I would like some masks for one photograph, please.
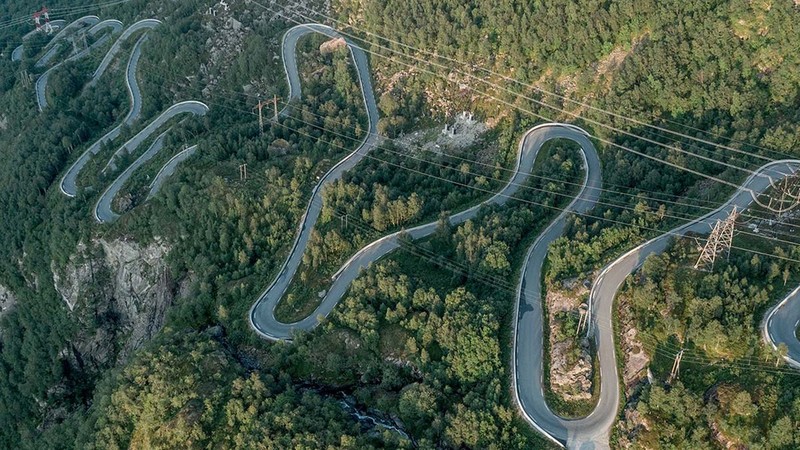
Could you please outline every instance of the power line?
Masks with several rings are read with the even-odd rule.
[[[364,152],[364,157],[385,163],[397,168],[402,169],[452,184],[457,185],[476,190],[489,194],[496,194],[511,200],[516,200],[521,202],[559,211],[563,211],[563,209],[513,196],[492,191],[475,186],[471,186],[455,181],[433,175],[399,164],[386,161],[369,154],[369,152]],[[586,213],[573,212],[573,214],[613,223],[629,226],[634,226],[638,229],[656,232],[660,234],[669,234],[680,238],[685,235],[671,231],[666,232],[650,227],[630,224],[612,219],[607,218]],[[762,256],[800,263],[800,260],[796,260],[782,256],[770,254],[756,250],[740,248],[732,245],[731,248],[760,255]],[[345,148],[337,144],[317,138],[309,134],[287,126],[279,122],[278,125],[291,130],[298,134],[306,136],[335,147]]]
[[[126,3],[130,0],[117,0],[95,4],[68,7],[54,8],[48,8],[50,15],[58,15],[64,17],[68,17],[94,10],[100,9],[111,6],[115,6],[121,4]],[[31,14],[27,14],[25,15],[21,15],[16,18],[9,19],[3,22],[0,22],[0,30],[7,29],[19,25],[32,23]]]
[[[612,207],[624,209],[628,209],[630,210],[632,208],[627,208],[621,205],[610,203],[612,204],[604,203],[607,205]],[[683,217],[678,217],[672,216],[670,217],[676,218],[680,220],[687,220],[687,218]],[[308,124],[308,122],[306,122],[298,118],[294,117],[295,120],[298,120],[304,123]],[[350,137],[346,136],[339,134],[340,137],[348,138]],[[246,97],[246,94],[241,94],[237,92],[236,94],[245,95]],[[315,124],[311,124],[309,125],[318,126]],[[757,236],[761,237],[764,235],[758,235]],[[498,179],[494,178],[492,179],[496,180]],[[789,243],[785,241],[784,241],[782,242]],[[391,150],[386,149],[386,150],[391,151]]]
[[[289,116],[292,118],[306,124],[323,129],[323,128],[318,125],[309,123],[297,117]],[[615,208],[626,209],[631,210],[631,208],[616,204],[602,203]],[[685,217],[679,217],[673,216],[667,215],[680,220],[689,220]],[[335,133],[339,136],[345,138],[352,139],[354,138],[337,133]],[[390,152],[397,153],[392,151],[392,150],[381,147],[383,149]],[[785,243],[794,244],[793,242],[781,241]],[[496,178],[492,178],[493,180],[502,181]],[[763,235],[753,235],[755,236],[762,237],[763,239]],[[247,94],[241,94],[237,92],[236,94],[243,95]],[[291,106],[290,102],[287,106]],[[314,114],[320,118],[321,116]],[[325,131],[330,131],[329,129]],[[773,239],[776,240],[781,240],[777,239]]]
[[[738,188],[738,184],[674,163],[667,161],[661,159],[602,138],[592,134],[593,138],[606,144],[666,165],[731,187]],[[503,105],[529,114],[549,122],[555,121],[531,110],[498,98],[477,89],[469,88],[471,91],[492,99]],[[394,59],[359,47],[361,50],[376,56],[391,60],[397,63],[423,71],[452,83],[447,77],[411,64],[400,61]],[[532,102],[578,118],[582,118],[580,116],[563,110],[535,99],[517,94],[516,95]],[[686,153],[693,156],[700,156],[681,149],[677,149],[654,141],[619,130],[620,133],[641,139],[669,149],[676,150],[682,153]],[[272,12],[300,25],[304,25],[296,20],[270,9]],[[592,120],[583,118],[585,120],[596,123],[607,128],[608,126]],[[737,166],[730,166],[740,170],[753,172]],[[493,84],[493,87],[508,91],[507,90]],[[726,163],[721,163],[724,165],[730,165]],[[706,157],[701,158],[712,159]],[[484,82],[486,84],[492,83]]]
[[[435,253],[414,241],[401,239],[399,243],[404,250],[447,270],[467,276],[474,281],[512,293],[516,293],[516,287],[508,283],[503,279],[480,271],[463,263],[445,258],[441,254]],[[708,366],[727,367],[790,375],[798,375],[794,370],[777,368],[763,363],[757,358],[741,358],[728,362],[695,354],[687,353],[686,362]],[[640,344],[652,354],[672,358],[674,354],[659,348],[659,344],[648,344],[647,340],[641,339]],[[385,234],[376,230],[357,217],[351,215],[352,224],[376,237]],[[344,216],[348,213],[334,209],[334,218]],[[532,292],[533,286],[525,289],[527,293]],[[316,199],[312,199],[312,203],[320,205]],[[606,331],[607,327],[597,324],[602,329]],[[669,343],[665,341],[664,345],[670,347]]]
[[[244,93],[234,92],[233,93],[233,94],[246,96],[247,97],[248,95]],[[290,107],[292,106],[291,103],[287,103],[286,107]],[[503,168],[499,168],[502,170],[508,170],[510,169]],[[659,201],[663,202],[663,200],[657,200],[655,201]],[[696,201],[700,201],[702,200],[696,199]],[[251,97],[256,97],[254,96],[248,96]],[[318,115],[314,114],[317,116],[320,116]]]
[[[671,147],[667,145],[614,127],[600,122],[554,106],[547,103],[508,89],[490,81],[485,80],[463,70],[447,66],[409,55],[400,54],[416,61],[457,72],[488,86],[498,89],[525,99],[539,105],[553,109],[558,112],[569,115],[577,119],[582,119],[589,122],[609,129],[615,132],[643,140],[649,143],[692,156],[700,158],[708,162],[724,165],[730,168],[747,171],[750,170],[726,163],[713,158],[685,151],[679,148]],[[396,54],[397,52],[387,47],[367,41],[362,38],[345,32],[339,31],[342,34],[356,40],[361,41],[388,51]],[[393,58],[366,50],[362,49],[363,50],[380,57],[386,58],[395,62],[402,63]],[[296,13],[305,19],[315,20],[314,19],[301,13]],[[279,12],[271,11],[285,17],[290,20],[293,20]],[[254,2],[263,8],[264,6]],[[462,67],[465,63],[459,63]]]
[[[762,159],[768,161],[772,160],[764,156],[692,136],[644,122],[637,119],[594,106],[542,88],[538,86],[515,79],[493,71],[477,64],[473,64],[468,67],[476,68],[487,74],[501,78],[504,82],[509,82],[532,89],[543,94],[620,119],[629,121],[637,125],[646,127],[711,146]],[[404,48],[433,57],[446,60],[458,67],[464,67],[469,66],[464,62],[438,53],[432,52],[391,39],[358,27],[350,23],[345,23],[294,0],[287,0],[291,4],[345,28],[350,28],[383,41],[398,45]],[[363,42],[372,44],[359,36],[347,35]],[[785,156],[790,155],[773,150],[760,147],[760,149],[770,151]],[[400,54],[391,48],[381,47],[393,52]],[[461,73],[474,77],[470,74],[466,74],[463,70],[457,70]],[[308,18],[308,16],[298,13],[301,17]],[[264,9],[265,6],[253,1]]]
[[[725,363],[718,363],[716,360],[712,365],[720,366],[718,365],[729,365],[731,364]],[[475,277],[476,280],[485,283],[488,281],[485,279],[479,279]],[[749,367],[749,368],[754,370],[758,370],[757,368]],[[469,275],[471,272],[468,271],[466,274]],[[688,362],[689,358],[687,358]],[[792,373],[794,372],[790,372],[788,373]],[[356,218],[352,219],[355,220],[355,219]],[[497,285],[496,283],[495,286]]]
[[[619,207],[619,205],[618,205],[614,205],[612,206]],[[682,220],[686,218],[680,218]]]

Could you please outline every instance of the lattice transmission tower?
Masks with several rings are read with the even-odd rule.
[[[753,194],[754,202],[767,210],[776,213],[779,221],[783,219],[785,214],[797,208],[800,204],[800,171],[795,171],[785,176],[779,181],[775,181],[770,178],[771,195],[760,196]]]
[[[718,256],[724,253],[729,256],[735,229],[736,221],[739,215],[738,208],[734,207],[729,216],[724,220],[717,220],[715,225],[706,243],[702,248],[701,253],[694,267],[695,269],[702,270],[713,270],[715,262]]]

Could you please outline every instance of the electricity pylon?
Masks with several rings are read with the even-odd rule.
[[[790,176],[785,177],[779,184],[772,184],[773,188],[777,191],[773,197],[770,197],[768,208],[780,216],[800,205],[800,175],[796,173]]]
[[[724,252],[729,256],[735,229],[736,221],[739,215],[737,208],[734,207],[729,216],[724,220],[718,220],[715,225],[694,267],[696,269],[702,269],[709,266],[712,271],[717,257]]]
[[[771,195],[766,196],[769,200],[765,203],[760,196],[753,194],[754,200],[757,204],[766,209],[777,214],[780,221],[784,214],[800,206],[800,172],[795,172],[784,177],[778,183],[770,179],[770,187],[773,192]]]

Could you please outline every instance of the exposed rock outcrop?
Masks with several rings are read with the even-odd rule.
[[[16,304],[17,300],[13,293],[9,289],[2,285],[0,285],[0,319],[12,309]]]
[[[326,41],[320,45],[319,50],[322,55],[332,53],[342,48],[346,48],[346,42],[343,38],[339,37]]]
[[[9,289],[2,285],[0,285],[0,321],[7,314],[15,307],[17,300],[13,293]],[[0,340],[2,340],[3,334],[3,330],[4,329],[0,328]]]
[[[551,340],[550,351],[551,358],[549,375],[551,389],[567,401],[589,400],[592,396],[592,359],[588,339],[576,339],[582,299],[588,295],[588,289],[574,280],[565,283],[565,290],[561,290],[551,286],[548,290],[546,298],[548,309],[550,331],[549,335]]]
[[[205,80],[204,95],[209,95],[217,85],[219,80],[230,65],[242,51],[244,47],[244,38],[251,30],[235,17],[241,18],[239,10],[234,7],[228,7],[222,8],[217,6],[210,9],[203,26],[212,33],[205,44],[208,51],[208,57],[200,68],[200,73]]]
[[[164,258],[170,248],[158,239],[146,246],[142,246],[135,242],[120,239],[112,241],[97,239],[91,245],[79,244],[76,252],[62,271],[52,267],[55,286],[74,317],[82,326],[78,337],[65,352],[72,364],[82,369],[87,365],[97,367],[122,361],[160,330],[163,325],[166,312],[174,297],[176,289],[169,275]]]
[[[623,382],[626,388],[626,393],[630,394],[636,384],[646,379],[646,371],[649,366],[650,360],[642,344],[637,338],[638,329],[631,327],[621,336],[623,354],[624,352]]]

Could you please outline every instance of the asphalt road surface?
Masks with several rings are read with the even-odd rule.
[[[598,403],[589,417],[573,420],[562,419],[549,409],[543,395],[544,319],[542,307],[542,269],[550,244],[563,234],[569,214],[587,212],[594,207],[601,193],[602,181],[600,160],[588,134],[577,126],[553,123],[533,127],[521,138],[514,174],[506,185],[490,199],[447,218],[452,226],[476,217],[483,206],[505,204],[527,180],[543,145],[552,139],[568,139],[580,145],[583,162],[584,178],[581,190],[563,212],[547,226],[529,249],[522,270],[515,312],[513,363],[514,393],[522,414],[531,425],[554,442],[569,448],[584,449],[609,448],[609,432],[616,420],[620,401],[619,383],[613,335],[612,310],[614,297],[627,276],[640,267],[648,256],[663,252],[675,237],[690,233],[707,234],[716,220],[726,218],[732,208],[745,209],[775,181],[800,169],[800,161],[778,161],[767,164],[752,175],[726,203],[716,210],[632,249],[603,269],[595,281],[589,299],[589,335],[595,340],[600,381]],[[333,277],[331,286],[315,311],[305,319],[289,324],[278,322],[273,313],[299,267],[305,249],[322,208],[322,189],[352,168],[377,144],[378,111],[370,79],[367,56],[360,47],[345,38],[356,68],[368,118],[368,132],[360,146],[327,172],[315,186],[288,257],[278,275],[250,309],[249,323],[260,336],[273,340],[291,340],[295,332],[312,330],[331,312],[363,269],[399,247],[401,238],[420,239],[435,233],[439,222],[433,222],[388,235],[364,247],[345,263]],[[794,335],[800,319],[800,291],[799,287],[772,309],[764,319],[763,335],[771,345],[786,344],[788,349],[787,361],[800,369],[800,343]],[[73,197],[77,190],[75,181],[79,172],[103,144],[117,138],[123,124],[131,125],[140,115],[141,99],[135,75],[144,35],[137,41],[126,68],[126,81],[131,99],[131,109],[123,122],[90,147],[70,168],[61,183],[61,191]],[[320,24],[307,24],[292,28],[283,35],[282,50],[290,100],[300,99],[301,83],[296,60],[296,46],[300,38],[311,33],[320,33],[330,37],[342,37],[331,28]],[[177,114],[205,115],[209,108],[201,102],[187,101],[172,106],[117,150],[105,169],[113,168],[117,157],[138,147]],[[111,208],[113,199],[134,171],[160,151],[167,130],[107,188],[96,204],[94,214],[99,223],[118,218]],[[149,19],[130,26],[112,47],[93,76],[93,82],[102,75],[118,51],[121,42],[140,29],[151,28],[161,22]],[[176,155],[163,167],[151,185],[150,198],[179,163],[194,153],[196,145]],[[49,45],[53,45],[72,24],[64,28]],[[101,25],[90,16],[79,21]]]
[[[193,155],[197,149],[197,145],[193,145],[176,154],[161,168],[154,178],[149,187],[149,192],[147,198],[147,200],[151,199],[160,189],[163,184],[175,171],[178,165]]]
[[[43,67],[60,51],[60,44],[73,29],[84,26],[93,26],[100,22],[99,16],[84,16],[67,25],[58,32],[45,46],[45,53],[34,65],[38,68]]]
[[[50,74],[67,62],[78,60],[90,54],[94,49],[102,46],[111,38],[112,34],[118,31],[122,28],[122,23],[116,20],[106,20],[98,23],[88,30],[89,35],[94,36],[104,29],[112,29],[109,33],[103,36],[88,47],[55,65],[43,73],[37,80],[35,86],[35,90],[39,111],[42,111],[47,105],[46,90]]]
[[[123,43],[132,35],[138,31],[146,29],[151,29],[161,24],[161,21],[154,19],[144,19],[133,24],[124,31],[115,42],[106,54],[93,75],[88,85],[89,86],[93,86],[105,72],[110,64],[121,48]]]
[[[61,192],[70,197],[74,197],[77,193],[77,178],[80,172],[90,159],[101,150],[103,145],[117,138],[121,133],[123,126],[130,126],[138,119],[141,112],[141,94],[136,79],[136,72],[139,59],[141,55],[141,46],[147,40],[147,35],[144,35],[139,38],[134,47],[126,67],[126,84],[131,102],[131,107],[128,113],[122,122],[93,144],[73,163],[64,176],[61,181],[60,186]]]
[[[800,161],[778,161],[764,165],[747,179],[732,197],[719,208],[704,216],[674,229],[631,250],[607,266],[600,274],[595,282],[590,295],[590,333],[595,340],[601,380],[599,401],[595,410],[586,418],[578,420],[561,420],[562,428],[556,433],[547,433],[570,448],[590,449],[595,448],[608,448],[608,432],[616,419],[617,406],[619,402],[618,381],[612,319],[613,302],[617,292],[627,276],[640,267],[648,256],[662,253],[674,238],[689,233],[708,234],[716,220],[727,218],[734,206],[742,211],[751,204],[756,196],[769,188],[771,181],[780,179],[793,172],[800,165]]]
[[[800,286],[793,291],[782,301],[766,314],[763,326],[764,338],[777,352],[779,345],[785,345],[787,353],[783,357],[788,364],[800,370],[800,341],[796,336],[797,329],[800,324]]]
[[[303,253],[321,211],[322,201],[322,188],[340,178],[344,172],[355,166],[378,143],[377,128],[378,112],[371,83],[367,57],[364,51],[348,40],[348,46],[356,68],[365,104],[368,120],[367,135],[359,147],[328,171],[314,188],[308,206],[299,226],[298,232],[289,255],[278,276],[254,304],[249,314],[251,326],[263,337],[273,339],[288,339],[294,329],[309,329],[317,325],[315,314],[296,324],[281,324],[274,319],[274,308],[289,285],[302,260]],[[315,24],[294,26],[285,33],[282,42],[282,54],[289,87],[290,99],[299,99],[301,95],[301,87],[295,53],[298,40],[303,36],[313,33],[320,33],[330,37],[340,37],[331,27]],[[330,311],[336,302],[322,302]]]
[[[154,157],[163,147],[163,140],[169,129],[155,139],[153,143],[136,161],[126,168],[104,192],[96,204],[94,211],[95,219],[101,223],[113,221],[119,217],[112,209],[112,203],[117,194],[136,169]],[[110,160],[113,161],[124,153],[131,153],[172,118],[182,114],[192,114],[196,116],[203,116],[209,111],[208,106],[201,102],[195,101],[184,101],[171,106],[132,138],[117,150]],[[109,162],[109,167],[113,167],[113,162]]]

